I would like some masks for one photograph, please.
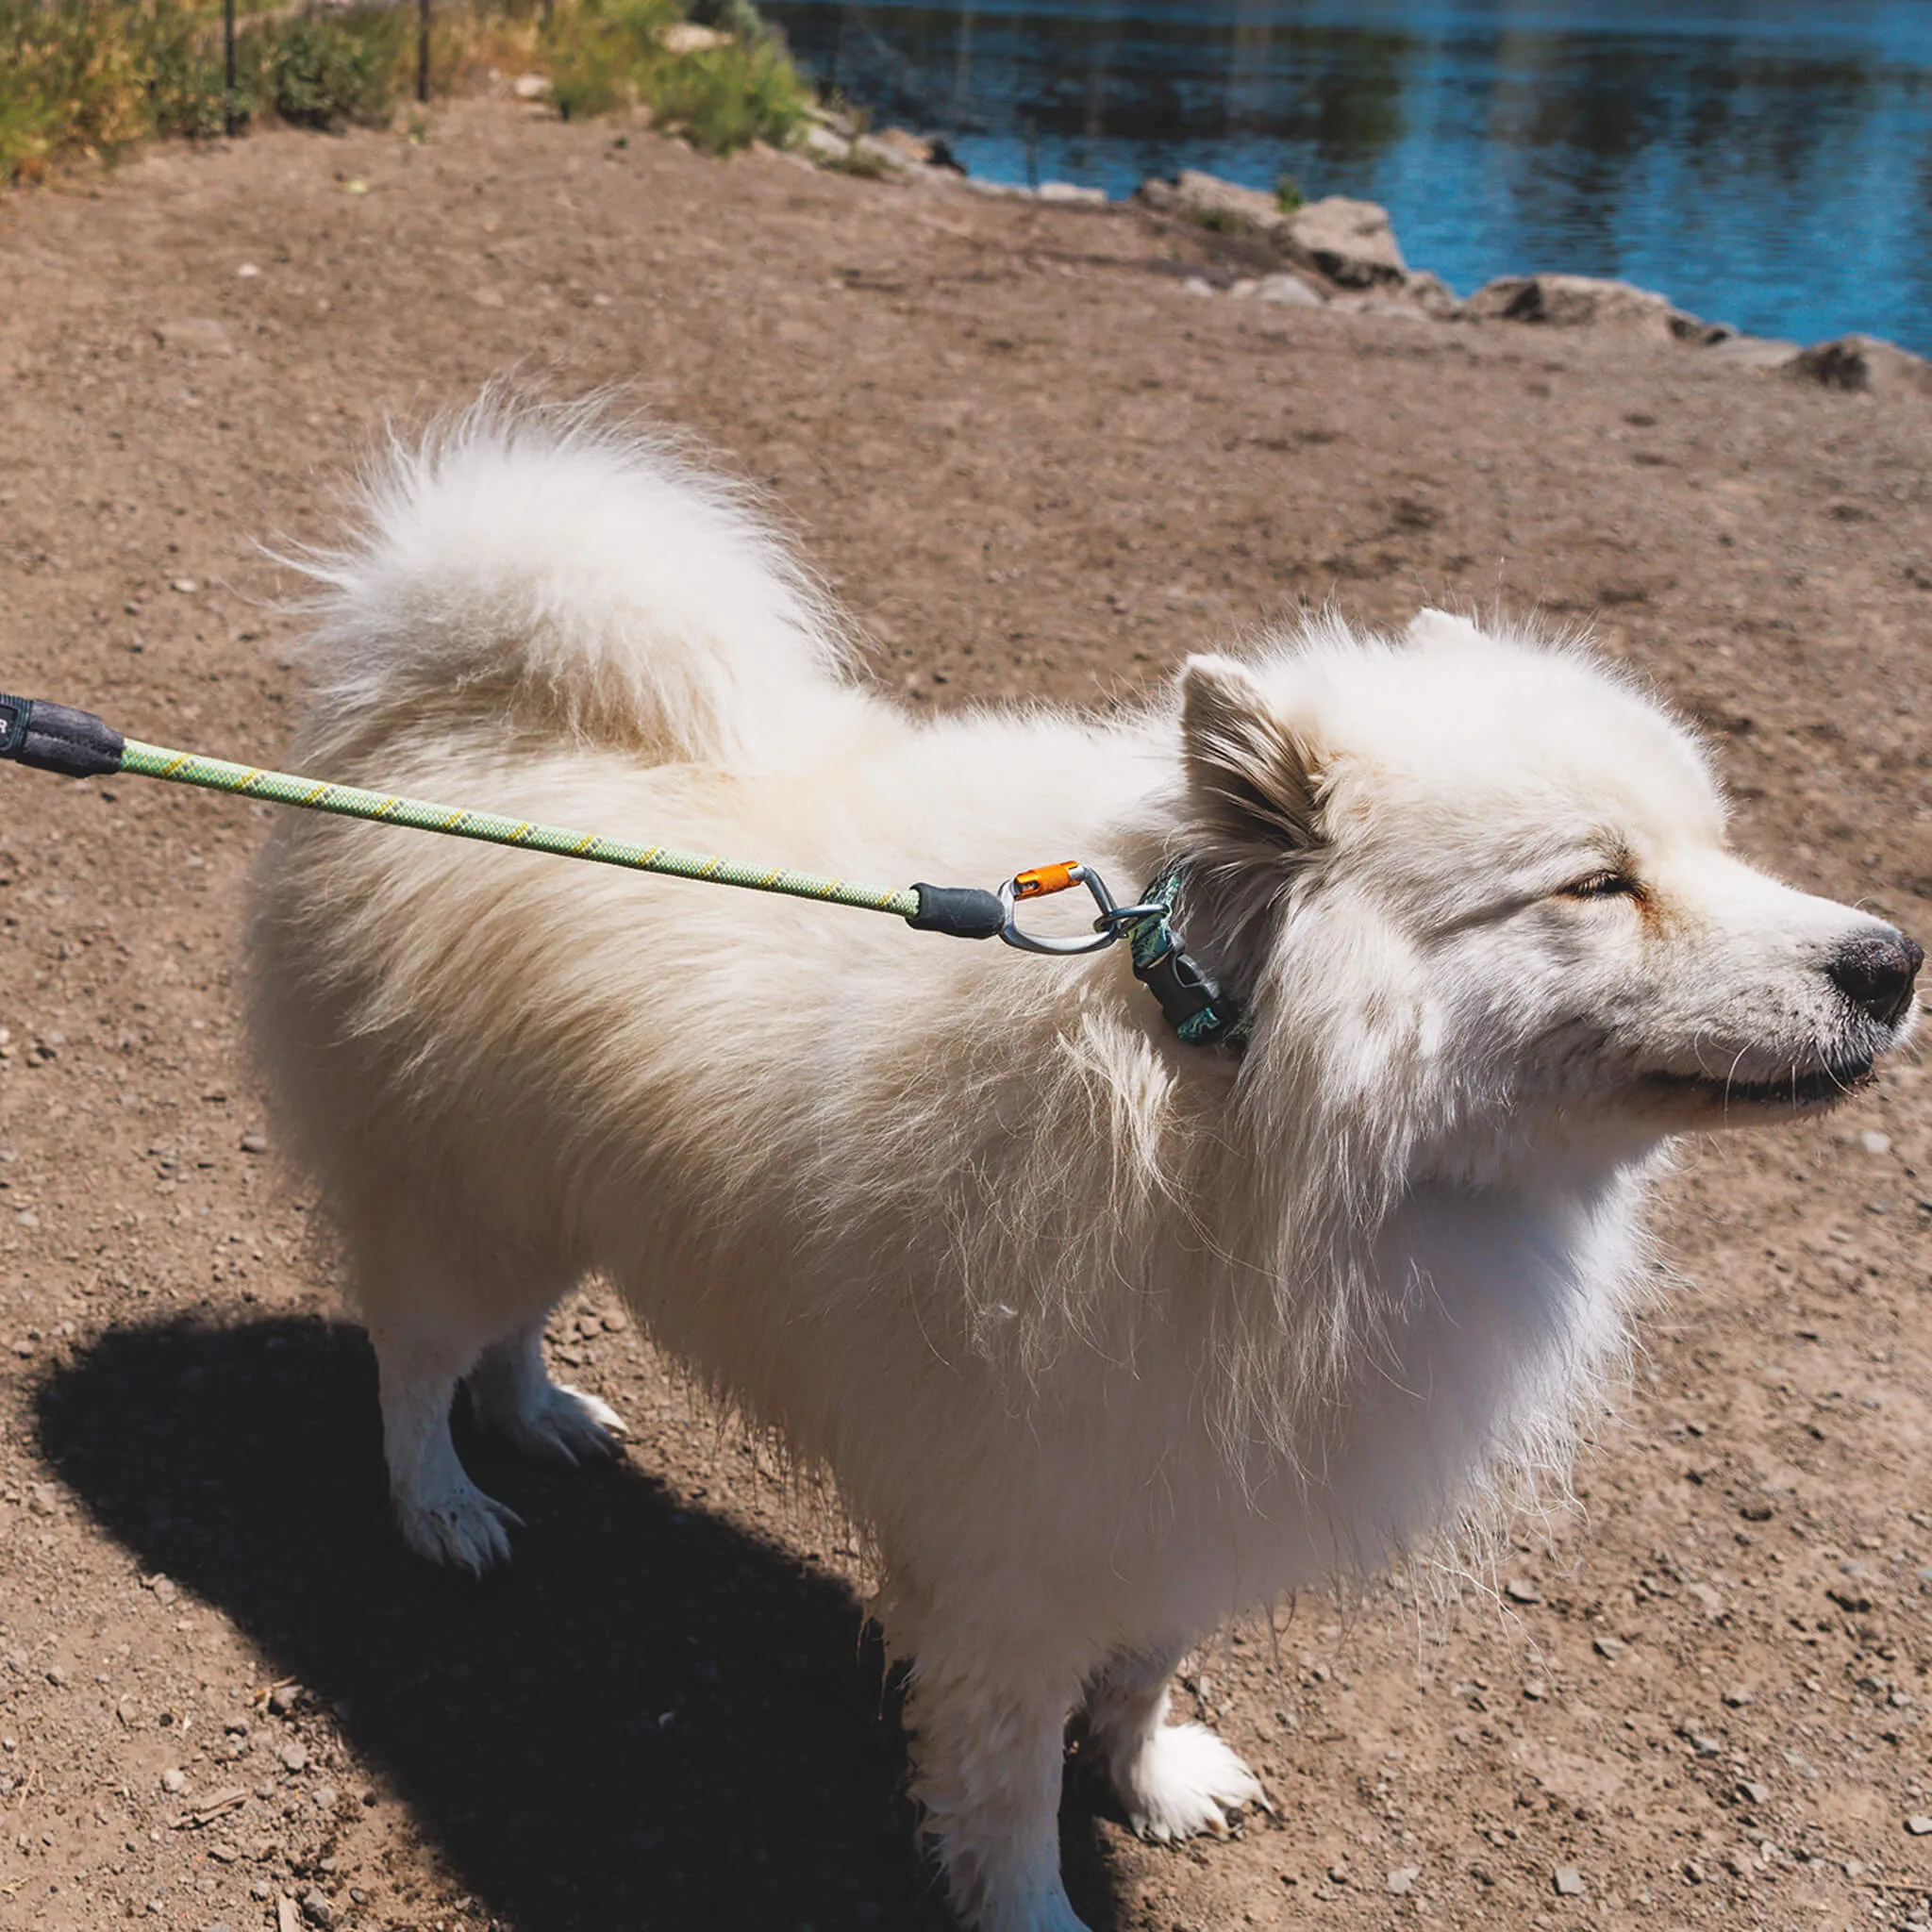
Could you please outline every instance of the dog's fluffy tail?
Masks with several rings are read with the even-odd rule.
[[[363,531],[348,547],[296,559],[315,581],[310,742],[383,739],[424,714],[446,724],[451,712],[508,730],[527,725],[633,749],[652,762],[699,761],[743,768],[785,761],[785,748],[841,686],[844,648],[832,609],[794,561],[728,487],[691,470],[659,443],[586,411],[544,410],[488,398],[412,444],[396,443],[363,489]]]

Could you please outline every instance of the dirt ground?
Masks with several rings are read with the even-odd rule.
[[[1671,343],[1265,306],[1190,290],[1177,267],[1208,245],[1131,212],[1024,205],[821,175],[770,155],[712,163],[658,138],[477,103],[442,112],[428,142],[268,134],[224,151],[161,151],[111,177],[0,200],[0,686],[89,704],[146,739],[270,759],[284,742],[291,582],[257,542],[329,538],[342,484],[376,437],[509,371],[564,396],[608,385],[765,487],[869,636],[874,674],[917,706],[1045,693],[1100,703],[1160,678],[1181,657],[1321,600],[1391,625],[1430,600],[1591,621],[1712,734],[1751,855],[1932,934],[1932,537],[1925,523],[1932,402],[1829,393]],[[386,1524],[370,1356],[336,1312],[336,1264],[300,1178],[281,1169],[236,1038],[243,874],[270,807],[12,772],[0,800],[0,1926],[464,1928],[930,1928],[947,1923],[913,1845],[891,1691],[863,1624],[864,1559],[834,1507],[708,1413],[596,1291],[559,1315],[555,1354],[634,1424],[625,1464],[570,1475],[471,1453],[529,1524],[509,1572],[475,1585],[405,1557]],[[1932,1080],[1910,1059],[1822,1126],[1690,1145],[1659,1207],[1674,1282],[1643,1324],[1636,1378],[1577,1473],[1574,1504],[1519,1525],[1490,1591],[1384,1582],[1347,1613],[1308,1600],[1203,1647],[1187,1695],[1260,1769],[1277,1807],[1226,1844],[1141,1846],[1075,1774],[1062,1822],[1075,1903],[1112,1932],[1252,1925],[1901,1926],[1932,1917]]]

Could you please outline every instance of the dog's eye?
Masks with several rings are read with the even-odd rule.
[[[1557,896],[1587,899],[1619,896],[1637,898],[1642,897],[1642,888],[1637,880],[1625,874],[1606,870],[1588,874],[1561,888]]]

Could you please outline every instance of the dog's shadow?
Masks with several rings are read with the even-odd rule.
[[[358,1331],[313,1321],[279,1320],[220,1327],[187,1322],[111,1332],[40,1385],[37,1416],[42,1450],[106,1528],[140,1559],[221,1609],[286,1674],[330,1707],[359,1757],[379,1769],[482,1909],[519,1932],[702,1927],[941,1931],[953,1924],[918,1852],[891,1684],[854,1594],[782,1549],[681,1503],[633,1463],[578,1471],[538,1469],[464,1443],[477,1479],[527,1518],[509,1568],[478,1583],[440,1573],[403,1553],[388,1521],[371,1355]],[[1093,1817],[1071,1805],[1062,1825],[1070,1889],[1088,1922],[1111,1927],[1116,1914]],[[236,1782],[255,1782],[268,1758],[257,1744]]]

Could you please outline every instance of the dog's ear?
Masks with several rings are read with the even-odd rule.
[[[1291,721],[1251,671],[1234,659],[1216,654],[1191,657],[1180,675],[1182,744],[1190,792],[1216,833],[1241,841],[1301,849],[1318,841],[1318,793],[1322,761],[1309,734]]]

